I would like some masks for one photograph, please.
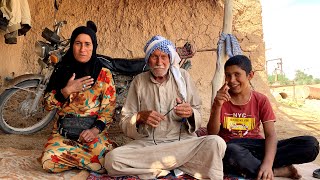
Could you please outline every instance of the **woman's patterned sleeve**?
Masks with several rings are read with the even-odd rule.
[[[64,102],[68,101],[66,100],[68,99],[64,98],[61,92],[57,92],[56,90],[52,90],[52,91],[45,94],[44,99],[44,105],[46,110],[50,111],[57,108],[59,110],[61,110],[62,105],[63,107]]]
[[[102,90],[103,91],[102,93],[101,104],[98,116],[98,122],[101,121],[102,121],[108,129],[114,119],[112,119],[116,104],[116,91],[111,71],[105,68],[103,68],[102,71],[105,71],[100,74],[99,78],[103,78],[99,80],[101,80],[104,82],[104,86]]]

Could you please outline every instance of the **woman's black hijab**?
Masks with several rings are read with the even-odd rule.
[[[46,89],[46,92],[51,92],[49,91],[55,90],[59,91],[66,86],[68,81],[75,72],[76,75],[75,80],[85,76],[90,76],[96,80],[101,70],[102,66],[100,62],[98,61],[96,53],[97,45],[97,38],[96,36],[97,28],[93,21],[88,21],[86,26],[81,26],[76,28],[72,33],[70,41],[70,47],[65,55],[62,59],[62,61],[57,64]],[[73,54],[73,45],[76,38],[81,34],[85,34],[89,35],[92,41],[93,47],[91,59],[85,63],[81,63],[76,60]]]

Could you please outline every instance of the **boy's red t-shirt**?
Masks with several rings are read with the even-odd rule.
[[[220,120],[221,124],[219,135],[227,142],[232,139],[239,138],[249,138],[262,139],[260,131],[260,126],[261,122],[264,123],[270,121],[275,121],[275,116],[270,103],[267,97],[260,93],[255,91],[251,91],[251,95],[249,100],[246,104],[240,105],[236,105],[229,101],[224,103],[222,107]]]

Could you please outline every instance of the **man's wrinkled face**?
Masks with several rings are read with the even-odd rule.
[[[163,77],[167,75],[170,66],[170,62],[169,55],[157,49],[151,54],[148,60],[148,62],[150,69],[151,73],[157,78],[158,77]]]

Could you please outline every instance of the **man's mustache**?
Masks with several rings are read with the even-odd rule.
[[[156,66],[151,69],[164,69],[166,67],[162,66]]]

